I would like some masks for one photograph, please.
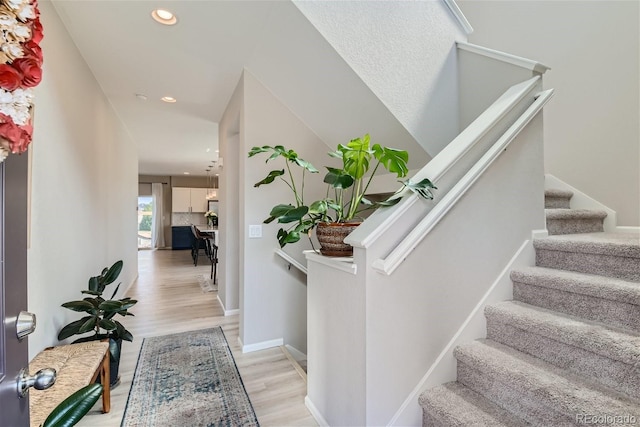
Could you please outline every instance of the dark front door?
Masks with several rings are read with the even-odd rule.
[[[28,346],[26,338],[18,340],[16,326],[19,313],[27,309],[27,180],[28,162],[27,153],[20,155],[11,155],[0,164],[0,318],[4,320],[0,332],[0,427],[21,427],[29,425],[29,410],[28,397],[20,398],[17,391],[17,378],[21,369],[28,366]]]

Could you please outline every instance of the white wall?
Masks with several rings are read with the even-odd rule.
[[[293,1],[296,5],[372,91],[426,151],[433,157],[458,133],[457,112],[457,77],[456,54],[454,41],[466,41],[466,35],[443,1],[385,1],[379,2],[359,1]]]
[[[223,167],[219,179],[219,207],[220,211],[219,220],[219,260],[218,297],[226,313],[232,312],[240,308],[239,282],[240,278],[240,234],[241,230],[240,207],[240,178],[239,174],[240,166],[240,151],[244,137],[244,130],[239,126],[243,117],[244,77],[241,77],[219,124],[219,157],[223,159]]]
[[[499,1],[460,1],[459,5],[475,30],[469,38],[470,42],[537,60],[551,67],[545,76],[545,86],[556,90],[553,101],[545,108],[545,171],[557,177],[618,212],[618,225],[640,226],[640,57],[640,3],[623,1]]]
[[[262,224],[273,206],[279,203],[294,203],[293,195],[283,183],[277,182],[256,189],[252,185],[265,177],[270,170],[285,168],[282,160],[265,163],[266,155],[248,159],[247,153],[253,146],[280,145],[296,150],[301,157],[311,162],[319,169],[325,164],[331,164],[331,159],[325,154],[331,149],[246,69],[220,124],[221,156],[225,159],[221,182],[221,208],[224,212],[221,218],[221,247],[223,251],[220,289],[225,309],[240,308],[240,338],[246,350],[275,345],[280,341],[306,354],[306,276],[293,269],[289,270],[286,263],[273,252],[279,247],[276,236],[279,224]],[[309,201],[321,198],[326,190],[322,172],[306,178],[305,191]],[[286,246],[284,250],[303,264],[305,260],[302,251],[311,247],[304,237],[299,243]],[[262,238],[248,238],[249,225],[262,225]],[[224,218],[235,213],[238,224],[230,228]],[[239,295],[238,307],[233,307],[233,295]],[[239,176],[227,175],[239,170]]]
[[[40,7],[45,36],[41,45],[44,53],[43,81],[36,89],[32,173],[31,212],[31,239],[28,254],[28,280],[29,310],[38,315],[38,328],[29,340],[31,358],[46,346],[58,344],[57,333],[68,322],[79,318],[78,314],[59,306],[64,302],[82,298],[80,291],[86,288],[88,279],[119,259],[124,260],[124,269],[119,279],[122,283],[121,294],[137,277],[136,218],[137,192],[137,155],[135,147],[67,33],[50,2],[41,2]]]
[[[354,70],[350,65],[309,21],[293,2],[289,1],[275,2],[270,15],[265,19],[263,36],[245,67],[258,79],[322,140],[333,147],[369,132],[373,140],[387,146],[406,150],[411,153],[410,168],[420,168],[431,158],[398,119]]]

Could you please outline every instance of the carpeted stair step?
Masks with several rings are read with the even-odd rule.
[[[419,402],[423,409],[423,426],[436,427],[464,426],[513,427],[529,425],[479,394],[457,382],[451,382],[430,389],[421,394]]]
[[[606,425],[628,425],[628,420],[632,417],[640,421],[640,406],[639,402],[614,391],[599,386],[545,362],[490,340],[482,340],[457,347],[454,353],[458,361],[458,382],[481,394],[501,407],[534,425],[555,427],[580,425],[585,416],[617,416]]]
[[[485,308],[485,315],[487,319],[487,338],[538,358],[573,373],[584,376],[605,386],[610,387],[635,398],[640,398],[640,335],[628,333],[619,329],[611,329],[600,323],[586,321],[520,302],[508,301],[490,305]]]
[[[589,320],[601,322],[640,333],[640,284],[633,282],[601,276],[540,267],[528,267],[511,271],[511,278],[513,285],[513,294],[514,300],[537,306]]]
[[[573,192],[564,190],[554,189],[545,190],[545,209],[570,209],[570,200],[573,196]]]
[[[579,234],[558,235],[535,239],[533,243],[536,250],[536,266],[607,276],[630,281],[640,282],[640,233],[586,233]]]
[[[546,224],[549,235],[585,233],[601,232],[604,231],[603,222],[607,215],[606,211],[581,209],[545,209],[546,220]]]

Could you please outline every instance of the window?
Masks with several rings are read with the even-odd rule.
[[[138,249],[147,249],[151,248],[152,228],[152,224],[153,200],[151,196],[142,196],[138,198]]]

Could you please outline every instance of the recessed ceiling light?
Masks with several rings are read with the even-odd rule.
[[[219,174],[215,174],[215,176],[219,176]]]
[[[183,172],[183,174],[188,175],[191,173],[189,172]]]
[[[163,101],[169,103],[174,103],[178,101],[174,98],[169,96],[165,96],[160,99]]]
[[[175,15],[171,12],[165,9],[156,9],[152,11],[151,15],[154,20],[164,25],[173,25],[177,23],[177,19]]]

